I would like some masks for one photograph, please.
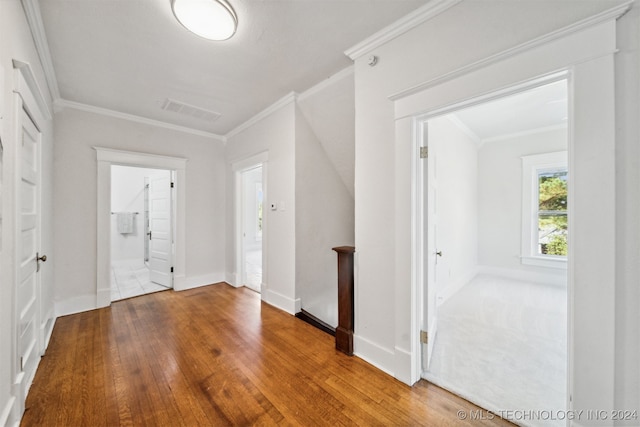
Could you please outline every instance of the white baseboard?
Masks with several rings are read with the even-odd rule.
[[[548,272],[541,272],[526,270],[501,268],[486,266],[478,266],[478,274],[485,274],[503,277],[510,279],[530,282],[565,287],[567,286],[567,275],[566,271],[560,270],[556,270],[552,273]]]
[[[394,377],[395,357],[394,352],[378,345],[358,335],[354,335],[354,354],[377,368]]]
[[[240,275],[236,273],[231,273],[227,272],[226,275],[226,283],[227,283],[233,287],[238,288],[242,286],[241,284]]]
[[[48,346],[56,320],[52,309],[46,316],[46,321],[40,325],[40,335],[42,340],[43,346],[42,351],[43,355]]]
[[[412,386],[414,382],[412,376],[412,366],[411,353],[407,351],[396,346],[394,354],[394,374],[395,378],[404,383],[410,386]]]
[[[25,390],[26,388],[26,376],[24,371],[18,373],[15,377],[11,386],[11,393],[15,398],[11,410],[9,417],[9,422],[18,425],[24,413],[25,407],[25,402],[22,398],[22,396],[26,396]]]
[[[281,294],[268,288],[264,283],[261,287],[262,293],[262,299],[269,304],[281,309],[293,315],[301,311],[301,299],[293,299],[287,296]]]
[[[102,288],[104,289],[100,289],[97,291],[96,302],[96,306],[97,308],[108,307],[111,303],[111,288]]]
[[[81,296],[74,297],[59,301],[55,301],[55,316],[58,317],[82,312],[96,309],[96,295],[83,295]]]
[[[222,282],[225,282],[225,273],[212,273],[211,274],[189,277],[184,278],[184,280],[178,280],[178,278],[175,278],[174,283],[174,290],[179,291],[200,287]]]
[[[15,420],[10,420],[10,417],[13,412],[15,403],[16,403],[16,399],[14,396],[10,396],[4,406],[0,415],[0,426],[8,426],[14,424],[18,424],[14,422],[11,422]]]
[[[174,274],[173,281],[173,289],[176,290],[183,289],[186,279],[184,275],[182,275]]]

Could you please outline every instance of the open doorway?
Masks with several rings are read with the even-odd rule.
[[[427,334],[423,350],[423,377],[490,410],[497,411],[537,408],[559,411],[567,410],[567,274],[569,215],[568,122],[567,80],[558,80],[491,101],[424,120],[421,124],[423,145],[428,146],[428,155],[421,176],[423,224],[424,314],[422,328]],[[548,420],[543,425],[555,425]]]
[[[111,283],[111,300],[114,301],[173,288],[172,260],[173,261],[173,201],[172,171],[168,170],[112,165],[111,170]]]
[[[263,206],[264,197],[263,186],[263,168],[261,164],[249,169],[244,170],[239,173],[241,184],[241,192],[240,196],[241,206],[240,218],[242,234],[241,245],[241,281],[243,285],[257,292],[261,292],[262,278],[263,240],[264,215]]]

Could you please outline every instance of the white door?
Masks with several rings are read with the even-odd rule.
[[[263,241],[262,237],[263,233],[262,229],[263,225],[263,197],[262,176],[263,170],[262,165],[242,173],[242,230],[243,234],[242,247],[242,283],[247,287],[257,292],[261,292],[262,276]]]
[[[18,233],[16,252],[18,282],[16,295],[17,301],[17,371],[19,375],[21,399],[24,402],[38,365],[41,353],[38,343],[38,332],[40,305],[39,263],[45,261],[46,257],[38,253],[40,242],[40,146],[41,134],[27,114],[22,110],[20,121],[21,143],[18,148],[19,162],[19,176],[17,228]]]
[[[423,344],[423,369],[428,371],[433,353],[437,330],[437,309],[436,296],[438,272],[438,262],[441,257],[442,253],[437,244],[438,219],[437,212],[437,155],[435,142],[428,137],[428,123],[424,123],[424,140],[423,145],[428,147],[428,158],[422,161],[427,164],[423,169],[423,191],[427,194],[423,194],[423,219],[425,223],[423,229],[427,232],[424,241],[425,247],[423,251],[424,256],[425,288],[423,305],[424,310],[422,330],[427,332],[427,342]]]
[[[171,213],[172,209],[171,196],[172,192],[170,171],[149,176],[149,258],[150,280],[163,286],[172,287],[172,226]]]

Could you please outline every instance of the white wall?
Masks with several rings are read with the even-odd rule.
[[[8,414],[16,402],[12,401],[11,390],[18,369],[15,357],[15,336],[12,326],[16,315],[14,304],[14,276],[11,233],[14,222],[13,210],[16,205],[10,201],[16,187],[12,187],[14,166],[11,156],[16,141],[14,131],[15,117],[18,112],[14,110],[14,72],[12,60],[16,59],[30,64],[50,110],[52,112],[50,95],[20,0],[2,0],[0,4],[0,66],[3,70],[0,74],[0,137],[4,146],[2,186],[0,193],[2,200],[2,246],[0,250],[0,340],[3,344],[0,349],[0,425],[4,425],[8,418],[17,423],[19,414]],[[56,258],[53,248],[52,216],[53,150],[53,122],[38,123],[42,135],[42,162],[41,167],[42,189],[42,231],[41,252],[48,255],[50,262],[42,264],[41,274],[42,292],[41,320],[43,324],[53,319],[54,267],[52,260]]]
[[[134,224],[133,233],[122,234],[117,231],[117,214],[111,214],[111,261],[136,260],[141,267],[144,262],[144,244],[146,239],[144,221],[145,196],[144,191],[145,179],[152,175],[168,176],[171,171],[163,170],[113,165],[111,171],[111,212],[139,212],[134,217]]]
[[[437,295],[454,292],[468,282],[476,272],[478,260],[478,185],[482,186],[478,181],[478,145],[447,117],[440,117],[428,121],[428,138],[430,155],[434,157],[437,183],[436,200],[438,222],[436,234],[437,238],[437,250],[443,253],[442,257],[438,258],[436,290]]]
[[[142,261],[144,257],[144,187],[145,169],[114,165],[111,169],[111,211],[115,213],[111,215],[111,261],[132,260]],[[133,233],[120,234],[117,228],[117,212],[139,212],[134,217]]]
[[[355,136],[355,103],[354,74],[353,67],[351,66],[321,82],[298,96],[298,106],[323,148],[332,165],[345,184],[352,198],[354,197]]]
[[[234,163],[268,151],[268,161],[266,187],[265,213],[266,227],[262,237],[267,239],[263,248],[266,253],[267,265],[263,265],[263,280],[262,299],[292,314],[299,311],[299,300],[296,300],[295,285],[295,106],[293,97],[275,111],[228,138],[226,147],[227,167],[227,212],[228,218],[226,230],[227,243],[226,248],[228,254],[236,254],[235,183],[233,168]],[[239,273],[236,269],[235,257],[230,256],[226,264],[228,281],[235,285]],[[270,202],[277,202],[278,210],[272,211],[269,207]]]
[[[585,1],[581,2],[501,2],[485,1],[481,2],[463,2],[427,22],[356,59],[355,64],[356,108],[356,266],[356,353],[393,374],[405,379],[406,356],[410,347],[410,259],[398,257],[397,244],[410,245],[411,236],[382,224],[403,224],[410,220],[405,211],[396,211],[393,204],[380,204],[379,200],[390,201],[410,197],[410,189],[396,186],[396,177],[411,174],[401,169],[408,159],[397,158],[394,113],[394,105],[389,96],[444,75],[456,69],[565,26],[611,6],[610,2]],[[638,325],[637,311],[631,311],[631,305],[639,304],[637,287],[638,263],[632,264],[631,259],[637,259],[637,225],[630,225],[631,218],[639,216],[637,173],[632,171],[637,165],[638,151],[631,141],[637,141],[637,84],[631,83],[630,90],[617,100],[616,122],[624,124],[624,132],[616,137],[616,147],[623,152],[618,154],[617,175],[624,179],[616,184],[620,194],[618,201],[624,209],[623,218],[615,248],[610,248],[625,259],[619,261],[616,283],[616,319],[621,322],[616,327],[616,343],[624,347],[624,355],[619,356],[625,367],[616,370],[618,382],[615,387],[618,401],[640,402],[638,354],[638,332],[631,325]],[[624,32],[621,42],[624,55],[616,57],[617,65],[623,64],[625,69],[617,68],[619,81],[637,80],[637,48],[638,14],[633,11],[620,19],[619,32]],[[378,65],[371,67],[366,63],[369,53],[379,57]],[[625,301],[622,295],[635,297],[633,304]],[[627,89],[617,85],[618,95]],[[629,194],[631,198],[621,202]]]
[[[567,129],[560,129],[486,143],[480,148],[479,155],[478,179],[479,185],[479,264],[488,267],[560,275],[566,277],[566,270],[562,270],[524,265],[520,261],[521,250],[522,210],[522,156],[532,155],[567,150]]]
[[[56,215],[54,225],[56,235],[55,248],[60,255],[55,261],[56,271],[56,305],[61,304],[65,309],[86,310],[95,307],[96,283],[96,212],[97,166],[95,146],[120,150],[179,157],[188,159],[186,167],[186,283],[190,286],[199,286],[224,280],[225,251],[225,194],[224,147],[221,142],[203,137],[78,110],[68,108],[56,113],[56,134],[54,186]]]
[[[296,113],[296,169],[295,174],[296,186],[295,190],[296,216],[296,293],[301,302],[303,309],[325,322],[334,327],[338,325],[337,298],[337,255],[331,248],[339,246],[352,246],[354,241],[354,199],[303,114],[297,108]]]

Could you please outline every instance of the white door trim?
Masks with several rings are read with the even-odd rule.
[[[11,399],[3,410],[0,423],[4,420],[18,422],[23,414],[25,401],[21,398],[25,389],[29,387],[31,378],[26,378],[22,371],[18,357],[18,337],[17,333],[19,322],[17,295],[20,279],[20,249],[19,245],[20,235],[20,209],[21,161],[22,118],[25,111],[41,135],[44,122],[52,118],[47,102],[38,84],[30,64],[13,59],[14,70],[13,141],[6,141],[4,145],[4,155],[6,160],[3,165],[6,180],[3,180],[3,198],[10,202],[5,204],[3,223],[3,244],[6,249],[7,261],[2,267],[7,270],[3,277],[10,277],[12,306],[11,321],[11,340],[10,344],[12,359],[10,370],[12,381]],[[36,278],[36,329],[37,327],[36,347],[32,351],[36,352],[39,361],[39,356],[44,353],[54,322],[47,323],[45,328],[41,321],[51,313],[42,314],[42,298],[39,278]],[[39,190],[36,196],[39,211],[38,238],[36,245],[40,251],[42,247],[41,176],[37,185]],[[39,169],[41,169],[41,157],[37,159]]]
[[[411,343],[403,342],[400,334],[396,338],[396,377],[411,384],[420,379],[420,361],[418,332],[420,323],[418,254],[415,237],[420,213],[417,209],[416,190],[417,168],[416,123],[420,119],[488,99],[518,85],[529,85],[541,79],[557,78],[560,72],[569,76],[570,119],[569,140],[570,166],[573,178],[569,191],[572,195],[569,208],[572,214],[571,235],[572,254],[569,258],[568,269],[568,409],[576,410],[597,407],[607,410],[614,410],[615,346],[615,224],[612,220],[603,227],[599,218],[615,218],[615,78],[613,57],[616,51],[616,20],[617,14],[607,20],[523,51],[451,79],[395,101],[396,125],[396,214],[400,219],[410,215],[412,219],[409,224],[396,220],[396,284],[396,306],[412,307],[410,314],[396,310],[396,324],[410,334]],[[611,250],[605,254],[599,249],[603,246]],[[410,289],[403,288],[402,283],[410,284]]]
[[[185,288],[186,266],[186,169],[187,159],[143,153],[122,151],[99,147],[93,147],[96,151],[98,167],[97,194],[97,276],[96,305],[97,309],[111,305],[110,276],[111,254],[110,226],[111,222],[110,208],[111,202],[111,165],[117,165],[174,170],[176,175],[175,192],[176,215],[174,220],[175,228],[174,289],[181,290]]]
[[[267,257],[268,239],[268,218],[267,209],[263,208],[268,204],[268,185],[267,181],[268,171],[268,152],[266,151],[255,155],[232,162],[231,168],[234,173],[235,191],[234,190],[235,206],[234,211],[235,233],[235,271],[233,274],[233,286],[238,287],[242,286],[243,256],[242,204],[242,172],[255,168],[262,165],[263,207],[262,266],[261,298],[265,299],[265,289],[267,285],[268,269]]]

